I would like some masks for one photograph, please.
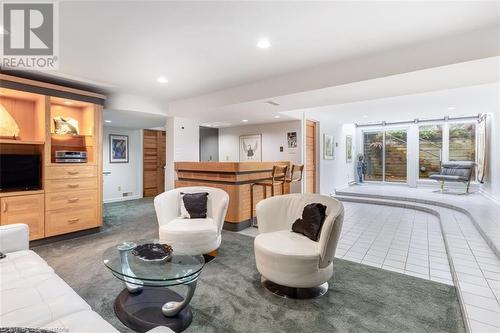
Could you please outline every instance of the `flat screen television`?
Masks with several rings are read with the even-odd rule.
[[[41,155],[2,154],[0,154],[0,191],[29,190],[36,190],[41,188]]]

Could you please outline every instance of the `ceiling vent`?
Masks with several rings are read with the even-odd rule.
[[[280,104],[271,100],[269,101],[264,102],[266,103],[273,106],[279,106]]]

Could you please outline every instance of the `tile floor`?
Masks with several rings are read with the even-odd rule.
[[[381,206],[346,202],[344,205],[346,213],[344,220],[343,228],[337,248],[336,257],[376,267],[443,283],[453,285],[447,254],[438,219],[430,214],[414,210],[395,207]]]

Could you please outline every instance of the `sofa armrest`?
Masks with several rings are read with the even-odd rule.
[[[29,250],[29,229],[27,224],[18,224],[12,224],[8,225],[0,226],[0,252],[6,253],[24,250]]]

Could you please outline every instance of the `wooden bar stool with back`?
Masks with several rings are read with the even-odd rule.
[[[287,177],[288,165],[274,165],[272,170],[272,174],[270,179],[263,180],[250,185],[250,191],[251,201],[250,205],[251,217],[251,222],[256,228],[257,224],[254,220],[254,215],[253,211],[254,207],[254,186],[262,186],[263,190],[263,198],[266,199],[267,197],[267,188],[270,187],[271,189],[271,196],[275,195],[275,185],[281,186],[281,194],[285,194],[285,184],[287,181]]]

